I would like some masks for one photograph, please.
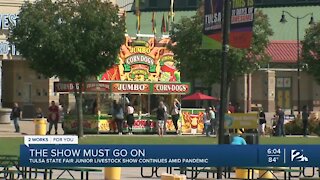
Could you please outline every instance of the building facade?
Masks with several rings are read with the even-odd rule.
[[[252,74],[239,77],[232,85],[231,97],[230,99],[233,104],[238,104],[241,110],[245,112],[251,110],[260,105],[264,107],[266,111],[273,111],[278,104],[286,109],[297,109],[298,100],[297,69],[297,52],[296,21],[287,17],[288,23],[284,24],[279,23],[283,9],[297,16],[302,16],[308,13],[313,13],[314,19],[319,22],[320,17],[319,4],[320,0],[305,1],[297,0],[294,1],[290,0],[272,1],[256,0],[256,4],[264,13],[268,15],[271,26],[274,31],[268,51],[272,58],[272,60],[267,67],[263,67]],[[16,23],[20,6],[25,1],[21,0],[2,0],[0,3],[1,25],[0,46],[0,55],[2,71],[1,78],[1,89],[0,93],[3,107],[11,107],[13,102],[17,102],[24,108],[24,117],[32,117],[35,108],[40,107],[45,110],[48,109],[49,102],[53,100],[65,105],[66,106],[75,102],[72,96],[61,95],[53,92],[53,82],[58,80],[53,78],[48,79],[30,69],[26,60],[24,60],[15,47],[7,42],[8,28],[9,23]],[[140,34],[153,34],[159,37],[163,34],[168,36],[168,32],[161,32],[161,24],[163,19],[170,20],[170,0],[141,0]],[[320,107],[320,89],[318,84],[314,81],[313,77],[301,71],[300,88],[300,105],[307,105],[315,110]],[[134,0],[113,0],[114,3],[118,4],[122,11],[127,11],[126,15],[127,33],[131,36],[137,35]],[[178,22],[183,17],[190,17],[196,14],[196,11],[199,1],[188,0],[175,0],[174,9],[174,22]],[[203,86],[201,82],[196,80],[192,82],[193,87],[193,91],[201,91],[209,95],[218,97],[220,92],[219,85]],[[300,21],[300,39],[303,39],[308,24],[309,18],[305,18]],[[157,24],[157,32],[153,33],[151,20],[154,11]],[[191,106],[195,106],[195,104],[187,104]]]

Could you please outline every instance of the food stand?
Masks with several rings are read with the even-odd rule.
[[[174,55],[167,47],[171,43],[170,38],[165,37],[158,40],[153,36],[142,37],[132,38],[126,35],[126,42],[121,46],[118,58],[118,63],[100,75],[97,80],[84,83],[83,88],[84,95],[95,99],[97,106],[97,113],[94,115],[84,115],[84,133],[111,133],[116,132],[116,125],[111,116],[111,101],[120,99],[123,94],[128,98],[135,109],[134,118],[133,132],[148,133],[156,133],[156,120],[155,115],[152,110],[157,107],[159,100],[164,101],[169,113],[171,111],[173,99],[189,93],[190,87],[189,83],[180,82],[180,73],[176,66],[176,62],[174,59]],[[72,93],[74,89],[72,82],[56,82],[54,85],[55,92],[62,93]],[[67,116],[64,122],[64,127],[65,133],[75,133],[77,126],[77,122],[75,116]],[[167,132],[175,132],[174,126],[169,116],[166,125]],[[124,126],[124,133],[128,129],[125,121]]]

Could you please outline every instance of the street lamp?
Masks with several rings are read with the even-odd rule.
[[[287,21],[285,17],[285,14],[287,14],[291,17],[295,19],[296,19],[297,29],[297,85],[298,103],[298,114],[300,115],[300,81],[300,47],[299,30],[299,21],[302,19],[306,18],[307,16],[311,16],[309,23],[309,25],[315,24],[314,23],[313,13],[308,13],[305,15],[301,17],[297,16],[293,16],[292,14],[287,11],[282,11],[282,14],[280,22],[282,23],[286,23]]]

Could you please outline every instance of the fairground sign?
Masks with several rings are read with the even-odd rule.
[[[89,82],[83,83],[82,88],[82,92],[87,93],[94,92],[111,93],[128,94],[126,93],[135,94],[180,94],[184,95],[190,92],[190,83],[163,83],[159,82],[155,83],[129,82],[107,82],[103,81],[101,82]],[[78,92],[80,85],[79,87],[79,83],[65,82],[54,82],[54,92],[63,93],[72,93],[76,89]]]

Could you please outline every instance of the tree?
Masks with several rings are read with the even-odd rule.
[[[318,83],[320,83],[320,70],[319,72],[320,66],[320,48],[319,50],[320,44],[320,23],[318,23],[314,25],[307,29],[305,37],[303,42],[302,43],[302,55],[303,59],[302,61],[307,65],[305,69],[305,70],[315,78]]]
[[[201,78],[202,81],[207,84],[211,84],[219,82],[220,76],[221,50],[215,50],[201,49],[201,43],[203,22],[201,12],[199,10],[197,15],[190,18],[184,18],[178,23],[174,25],[174,29],[172,32],[172,41],[177,43],[173,46],[171,48],[175,55],[176,59],[179,63],[183,76],[189,79],[197,78]],[[268,17],[261,12],[263,11],[257,11],[255,14],[255,18],[253,30],[254,34],[253,36],[252,47],[249,49],[237,49],[231,48],[228,54],[227,87],[230,87],[231,82],[237,77],[246,73],[249,73],[259,68],[263,64],[267,62],[270,58],[267,54],[265,50],[269,42],[269,38],[273,33],[268,22]]]
[[[82,138],[83,134],[82,93],[82,85],[90,78],[95,77],[116,63],[119,50],[121,45],[124,41],[125,28],[124,23],[124,19],[118,16],[118,8],[108,1],[92,0],[60,0],[53,2],[50,0],[43,0],[32,3],[26,2],[22,7],[19,16],[19,21],[17,25],[11,28],[12,33],[8,40],[15,45],[29,63],[31,68],[40,73],[48,77],[58,76],[61,79],[72,81],[74,84],[79,83],[79,89],[74,91],[76,99],[78,126],[78,136]]]

